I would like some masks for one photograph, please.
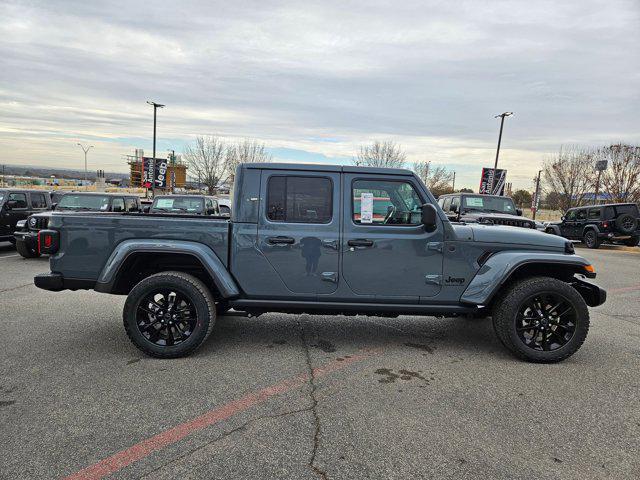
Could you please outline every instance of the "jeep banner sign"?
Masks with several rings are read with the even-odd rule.
[[[150,157],[144,157],[142,161],[143,169],[142,182],[142,186],[146,188],[151,188],[153,179],[155,179],[155,188],[165,188],[167,184],[167,165],[168,163],[166,159],[162,159],[156,158],[155,165],[155,175],[152,174],[153,168],[153,159]]]
[[[479,193],[481,194],[504,195],[506,180],[506,175],[507,171],[502,169],[496,169],[497,175],[495,181],[492,182],[494,173],[494,168],[483,168],[482,171]],[[489,191],[493,182],[493,191],[489,193]]]

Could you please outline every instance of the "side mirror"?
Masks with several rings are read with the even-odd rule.
[[[431,230],[435,228],[437,224],[437,212],[435,207],[431,204],[423,204],[422,207],[421,221],[427,230]]]
[[[18,202],[14,200],[13,200],[5,202],[5,206],[6,210],[10,210],[14,209],[18,207]]]
[[[56,202],[52,203],[51,208],[52,206],[52,210],[55,210],[58,204],[59,203]]]
[[[458,211],[458,207],[459,206],[451,204],[453,205],[450,205],[450,209],[449,207],[450,212],[456,213],[457,215]]]
[[[517,216],[522,216],[523,214],[523,213],[522,209],[516,209]]]
[[[564,215],[560,217],[561,222],[562,221],[565,221],[566,219],[566,218]]]
[[[146,206],[144,207],[143,207],[142,211],[145,213],[149,213],[150,211],[150,206]]]

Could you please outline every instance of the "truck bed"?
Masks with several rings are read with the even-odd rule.
[[[67,276],[75,279],[96,280],[116,245],[128,239],[148,239],[185,240],[203,244],[211,248],[227,267],[228,261],[229,230],[231,223],[228,217],[219,217],[195,215],[123,213],[69,212],[54,212],[50,221],[50,227],[61,230],[61,253],[51,256],[51,272],[64,271]]]

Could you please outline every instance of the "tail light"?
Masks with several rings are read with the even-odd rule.
[[[38,233],[38,249],[41,254],[53,254],[57,252],[59,248],[59,232],[56,230],[40,230]]]
[[[605,229],[608,228],[609,228],[609,222],[605,221],[604,221],[602,225],[604,229],[605,227]]]

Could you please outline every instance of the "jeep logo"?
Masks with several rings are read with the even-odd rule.
[[[465,283],[465,279],[461,277],[453,277],[449,276],[445,281],[446,284],[454,284],[461,285]]]

